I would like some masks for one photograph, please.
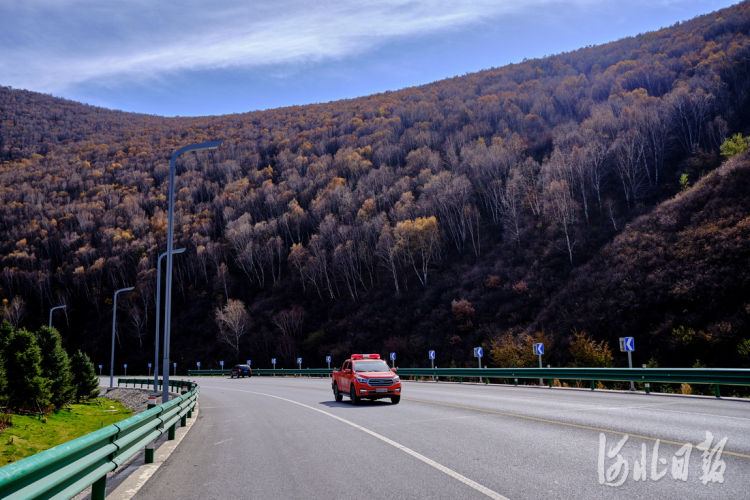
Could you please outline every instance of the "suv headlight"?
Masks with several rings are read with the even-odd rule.
[[[393,378],[393,382],[396,383],[400,382],[400,378],[397,376],[396,376]]]
[[[356,378],[359,383],[361,383],[368,384],[369,380],[368,378],[364,378],[364,377],[357,376]]]

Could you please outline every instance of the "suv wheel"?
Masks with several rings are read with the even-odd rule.
[[[335,399],[336,402],[340,402],[343,400],[343,396],[339,390],[337,385],[335,382],[333,386],[333,391]]]

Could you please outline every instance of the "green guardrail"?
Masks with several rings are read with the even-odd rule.
[[[511,380],[518,386],[518,379],[544,379],[551,388],[554,380],[586,380],[591,382],[591,390],[595,390],[595,382],[602,381],[653,383],[684,383],[713,385],[716,397],[720,397],[720,385],[750,386],[750,369],[702,368],[485,368],[398,368],[397,373],[403,377],[431,377],[438,381],[440,377],[450,377],[462,383],[464,378],[478,378],[489,384],[489,378]],[[325,368],[319,369],[253,369],[253,375],[287,376],[306,375],[329,377],[332,370]],[[232,370],[188,370],[189,376],[229,376]],[[648,385],[645,392],[649,392]]]
[[[332,369],[324,368],[319,369],[315,368],[309,369],[252,369],[252,376],[289,376],[293,375],[316,376],[330,377]],[[188,376],[230,376],[231,370],[226,369],[222,370],[188,370]]]
[[[628,381],[644,383],[688,383],[713,385],[716,397],[720,397],[720,385],[750,386],[750,369],[670,368],[485,368],[438,368],[432,369],[398,368],[397,373],[401,376],[437,377],[453,377],[462,381],[464,377],[484,379],[487,384],[490,378],[513,380],[517,386],[518,379],[546,379],[550,388],[554,380],[587,380],[591,382],[591,389],[594,390],[596,381]]]
[[[117,386],[119,387],[124,384],[126,388],[131,385],[135,388],[154,389],[154,379],[130,378],[118,378]],[[191,388],[191,382],[187,381],[175,380],[169,379],[169,385],[170,389],[177,389],[178,391],[185,387]],[[158,386],[157,391],[161,391],[163,387],[163,379],[158,379],[157,384]]]
[[[187,418],[191,418],[199,395],[199,386],[193,382],[176,381],[171,387],[185,387],[189,390],[180,396],[137,415],[0,468],[0,497],[7,500],[36,499],[69,499],[93,484],[91,500],[104,500],[106,493],[106,475],[167,431],[169,439],[174,439],[174,432],[178,419],[184,426]],[[122,379],[132,383],[137,379]],[[153,379],[145,381],[153,383]]]

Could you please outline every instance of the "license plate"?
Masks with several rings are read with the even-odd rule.
[[[383,393],[387,392],[387,389],[385,388],[377,388],[376,391],[378,393]]]

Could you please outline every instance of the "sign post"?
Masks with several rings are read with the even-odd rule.
[[[152,364],[150,363],[148,363],[148,375],[150,379]]]
[[[481,370],[482,365],[481,361],[483,356],[483,348],[481,347],[478,347],[474,348],[474,355],[478,360],[478,365]]]
[[[177,364],[175,361],[173,364],[173,376],[176,376],[176,368]]]
[[[197,366],[200,371],[201,364],[200,360],[199,362],[198,360],[197,365]]]
[[[634,350],[634,337],[624,337],[619,339],[620,348],[621,352],[627,352],[628,356],[628,360],[629,368],[632,369],[632,354],[631,354]],[[634,381],[630,381],[630,391],[633,392],[635,391]]]
[[[392,362],[392,368],[396,367],[395,366],[396,354],[397,353],[393,352],[391,353],[390,354],[390,359]]]
[[[302,365],[301,367],[302,362],[302,358],[300,357],[297,358],[297,363],[300,370],[302,369]],[[300,374],[300,378],[301,376],[303,374]]]
[[[100,372],[100,376],[102,376],[102,369],[103,365],[100,364],[99,367]]]
[[[430,359],[431,363],[431,367],[434,371],[435,365],[434,367],[435,352],[434,350],[430,350],[429,352],[428,350],[428,358]],[[435,381],[435,377],[433,375],[432,380]]]
[[[542,356],[544,353],[544,344],[542,343],[535,343],[533,347],[534,354],[539,356],[538,357],[539,363],[539,368],[543,368],[542,361]],[[544,379],[540,377],[540,386],[544,386],[543,380]]]
[[[127,374],[127,364],[124,364],[124,375],[126,378]]]
[[[272,358],[271,363],[272,361],[273,368],[275,371],[276,367],[276,358]],[[275,376],[275,375],[276,374],[272,375]]]
[[[331,356],[326,356],[326,361],[328,365],[328,369],[330,370],[331,366]]]

